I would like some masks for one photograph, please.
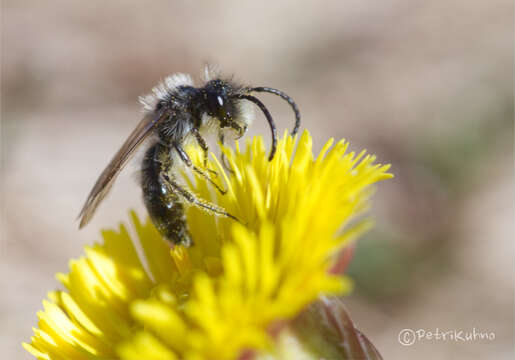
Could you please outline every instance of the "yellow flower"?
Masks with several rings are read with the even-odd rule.
[[[368,208],[373,183],[392,177],[387,172],[389,165],[374,165],[375,156],[347,152],[348,143],[341,141],[332,147],[333,141],[329,140],[315,159],[312,153],[312,140],[308,132],[303,133],[295,150],[296,140],[286,135],[279,143],[275,158],[269,163],[262,138],[257,137],[247,144],[246,151],[223,149],[234,173],[226,172],[214,155],[208,166],[219,174],[217,180],[229,190],[224,196],[213,190],[213,186],[200,177],[183,177],[200,197],[218,204],[239,219],[240,223],[227,218],[217,217],[191,206],[187,211],[188,224],[195,244],[190,249],[179,246],[172,249],[159,235],[150,222],[141,223],[135,213],[131,214],[135,236],[131,236],[123,224],[118,231],[103,231],[103,243],[85,248],[86,255],[70,262],[70,273],[57,275],[66,290],[51,292],[48,300],[43,301],[44,310],[38,313],[39,323],[30,344],[22,344],[28,351],[39,359],[235,359],[250,352],[274,352],[274,333],[322,294],[344,294],[350,291],[352,282],[346,277],[330,273],[330,268],[340,250],[371,225],[368,219],[358,221],[356,217]],[[188,150],[195,163],[202,164],[201,152],[195,147]],[[139,244],[134,245],[131,239],[137,239]]]

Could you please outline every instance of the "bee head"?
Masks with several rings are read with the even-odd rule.
[[[229,87],[227,83],[221,80],[212,80],[207,83],[204,89],[205,99],[207,108],[207,112],[210,116],[218,118],[222,124],[226,123],[231,121],[233,116],[233,109],[229,100]]]
[[[217,118],[220,122],[220,128],[232,128],[237,132],[239,136],[242,136],[246,129],[246,124],[239,124],[237,113],[238,113],[237,102],[238,100],[231,96],[234,91],[233,86],[227,82],[219,79],[208,81],[204,88],[204,94],[206,105],[207,114],[212,117]]]
[[[278,96],[288,102],[295,114],[295,126],[290,135],[295,136],[300,126],[300,113],[298,108],[294,101],[285,93],[279,90],[267,87],[242,87],[233,85],[232,82],[223,80],[217,78],[208,81],[201,90],[204,100],[201,106],[201,111],[207,113],[209,116],[220,120],[220,129],[229,128],[235,131],[239,137],[243,136],[253,117],[252,111],[245,105],[248,103],[253,103],[260,108],[269,123],[272,134],[272,146],[269,157],[269,161],[273,159],[276,150],[277,142],[277,132],[275,124],[270,113],[264,104],[256,97],[250,94],[254,92],[261,92],[270,93]],[[207,80],[211,76],[206,76]]]

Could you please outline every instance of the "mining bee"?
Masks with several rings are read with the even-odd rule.
[[[253,118],[252,103],[258,106],[269,123],[272,134],[272,145],[268,160],[273,159],[276,150],[277,132],[272,116],[263,103],[251,93],[262,92],[274,94],[287,101],[294,111],[296,119],[292,135],[296,134],[300,125],[300,113],[294,101],[282,91],[267,87],[249,87],[236,84],[233,80],[213,75],[210,69],[206,68],[203,87],[195,87],[191,77],[186,74],[178,73],[165,78],[162,82],[152,89],[152,94],[139,98],[144,108],[144,116],[101,174],[91,191],[79,215],[81,228],[89,222],[98,206],[108,193],[117,176],[144,140],[148,140],[149,145],[142,162],[140,183],[145,204],[151,219],[160,234],[172,243],[190,246],[192,242],[187,226],[184,208],[184,202],[200,207],[214,214],[236,219],[235,217],[216,205],[199,198],[191,191],[178,182],[177,170],[184,165],[213,184],[219,192],[224,192],[212,179],[216,172],[207,169],[208,149],[207,143],[201,133],[217,130],[220,143],[224,141],[224,129],[231,129],[239,138],[245,133]],[[197,142],[204,155],[203,168],[195,166],[183,147],[190,140]]]

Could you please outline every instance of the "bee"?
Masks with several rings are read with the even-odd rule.
[[[207,168],[208,146],[202,134],[212,131],[218,131],[219,142],[224,143],[224,129],[230,129],[238,138],[244,135],[253,118],[252,102],[262,111],[271,129],[272,141],[269,160],[273,159],[277,144],[277,131],[272,117],[266,106],[251,93],[270,93],[278,96],[287,101],[293,110],[296,118],[292,135],[296,134],[300,126],[300,112],[293,99],[280,90],[267,87],[251,87],[239,85],[231,79],[212,74],[210,69],[206,68],[203,87],[195,87],[192,78],[186,74],[179,73],[166,77],[162,82],[152,89],[152,94],[139,98],[143,106],[144,116],[101,174],[92,189],[79,215],[81,229],[90,221],[98,206],[109,192],[117,176],[138,148],[145,142],[149,145],[142,160],[140,185],[142,189],[144,202],[152,222],[163,237],[175,245],[191,246],[192,240],[186,222],[184,203],[196,206],[216,215],[237,219],[222,208],[198,197],[178,181],[177,170],[182,166],[189,168],[195,173],[205,178],[223,194],[223,190],[212,180],[211,176],[216,176],[216,172]],[[183,147],[188,141],[196,141],[203,153],[203,168],[195,166]]]

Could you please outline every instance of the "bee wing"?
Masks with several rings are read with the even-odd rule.
[[[80,221],[79,229],[85,226],[91,219],[97,207],[109,192],[117,176],[132,156],[140,144],[151,134],[151,130],[165,117],[165,111],[155,113],[150,113],[145,115],[121,147],[101,174],[91,191],[78,217]]]

